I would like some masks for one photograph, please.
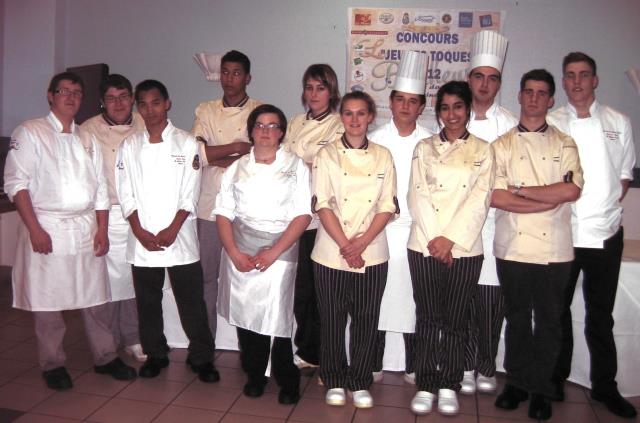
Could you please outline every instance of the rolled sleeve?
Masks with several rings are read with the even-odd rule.
[[[583,174],[580,162],[578,150],[577,146],[572,138],[568,136],[564,136],[563,138],[561,166],[561,175],[567,175],[569,171],[573,173],[572,181],[578,188],[582,188],[584,184]]]
[[[375,211],[376,214],[381,213],[399,214],[399,210],[396,196],[397,194],[397,178],[393,160],[388,150],[384,149],[384,154],[386,155],[385,162],[385,167],[384,178],[380,195],[376,204]]]
[[[507,169],[508,169],[508,156],[503,143],[500,138],[498,140],[491,144],[491,149],[493,153],[495,163],[494,164],[494,176],[493,189],[501,189],[506,190],[508,189],[509,181]]]
[[[296,175],[296,190],[294,196],[294,203],[292,216],[311,215],[311,200],[310,183],[309,179],[310,177],[308,168],[302,159],[299,159],[297,164]]]
[[[178,202],[178,209],[192,213],[196,212],[198,198],[200,193],[201,166],[198,143],[193,136],[187,137],[186,157],[191,159],[185,166],[180,191],[180,196]]]
[[[37,148],[31,135],[25,127],[20,126],[11,134],[10,149],[6,159],[4,174],[4,189],[10,201],[13,201],[14,196],[19,192],[23,190],[29,190],[31,180],[34,174],[37,164]]]
[[[326,150],[320,150],[313,163],[312,186],[313,186],[312,190],[315,201],[315,211],[325,208],[332,209],[331,202],[333,196],[333,192],[331,184],[331,177],[329,167],[330,160],[326,153]]]
[[[125,140],[120,147],[118,153],[116,160],[116,176],[115,180],[116,184],[116,190],[124,219],[127,219],[138,207],[134,194],[130,176],[129,177],[130,167],[130,161],[129,157],[130,153],[127,140]]]
[[[111,205],[109,196],[107,180],[104,169],[104,159],[100,148],[95,136],[92,135],[92,146],[94,154],[93,160],[96,172],[97,188],[94,210],[109,210]]]
[[[625,117],[623,123],[622,137],[623,147],[623,161],[622,163],[620,179],[633,180],[633,171],[636,161],[635,149],[634,145],[632,127],[628,118]]]
[[[237,206],[233,192],[233,179],[237,169],[239,161],[234,161],[227,169],[222,176],[220,188],[216,197],[216,206],[211,213],[213,218],[217,215],[225,217],[231,221],[235,220],[236,216],[235,213]]]

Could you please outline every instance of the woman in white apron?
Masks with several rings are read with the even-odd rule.
[[[284,151],[280,146],[286,131],[286,119],[281,110],[271,105],[260,105],[248,116],[247,125],[253,147],[250,153],[233,163],[224,174],[214,210],[221,240],[224,248],[221,261],[219,285],[218,312],[232,325],[236,326],[240,349],[242,366],[249,378],[242,392],[249,397],[261,397],[272,367],[274,376],[281,389],[278,399],[281,404],[293,404],[299,400],[299,369],[294,365],[291,339],[293,327],[293,305],[294,285],[297,261],[297,240],[311,221],[309,172],[303,161],[294,154]]]

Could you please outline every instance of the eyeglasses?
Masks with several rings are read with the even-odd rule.
[[[132,95],[130,94],[122,94],[118,96],[108,96],[104,97],[104,101],[105,103],[109,103],[124,102],[129,101]]]
[[[79,90],[71,90],[67,88],[62,88],[54,91],[54,93],[61,95],[59,96],[67,97],[72,96],[72,95],[77,98],[81,98],[83,95],[83,91]]]
[[[280,129],[280,125],[276,123],[267,124],[263,124],[259,122],[256,122],[253,128],[258,130],[265,129],[270,131],[273,130]]]

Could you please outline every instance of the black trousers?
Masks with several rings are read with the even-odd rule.
[[[293,354],[291,338],[271,337],[238,327],[236,329],[239,343],[241,364],[251,383],[264,386],[268,382],[265,374],[269,361],[270,356],[274,378],[283,391],[292,394],[298,394],[299,390],[300,376],[299,370],[293,363]]]
[[[376,351],[377,332],[381,301],[387,280],[388,262],[366,267],[364,273],[353,272],[333,269],[314,262],[316,289],[321,319],[321,343],[320,376],[328,389],[337,388],[346,388],[352,391],[369,389],[372,382]],[[350,364],[347,363],[345,340],[345,333],[348,316],[351,316],[349,350]]]
[[[608,393],[617,389],[616,377],[617,369],[617,355],[613,332],[614,321],[612,315],[616,295],[623,248],[623,230],[621,227],[616,234],[604,242],[604,249],[584,248],[574,248],[575,258],[572,266],[569,282],[564,293],[565,296],[562,315],[562,344],[554,374],[554,380],[563,381],[570,375],[573,349],[572,317],[570,308],[579,274],[582,270],[583,276],[582,287],[586,311],[585,318],[585,335],[590,354],[590,362],[592,390],[601,393]]]
[[[408,250],[409,266],[412,280],[414,300],[416,305],[416,333],[415,360],[416,384],[419,390],[435,393],[440,389],[450,389],[459,391],[464,369],[464,356],[469,306],[479,278],[483,259],[482,255],[454,259],[451,267],[430,256],[425,258],[421,252]]]
[[[182,327],[189,340],[188,354],[191,362],[196,365],[212,361],[214,350],[214,343],[208,323],[205,303],[203,297],[203,288],[202,269],[199,261],[194,263],[166,268],[168,273],[175,298]],[[163,331],[162,290],[164,284],[165,268],[160,267],[146,267],[132,266],[132,270],[139,321],[140,342],[146,355],[152,358],[166,358],[169,348]]]
[[[531,393],[549,396],[553,394],[551,379],[560,348],[561,336],[561,329],[558,323],[561,315],[564,292],[568,283],[572,262],[536,264],[496,259],[498,277],[505,300],[505,317],[506,317],[504,366],[506,370],[507,383]],[[532,328],[532,316],[535,323]]]
[[[469,315],[469,325],[467,333],[467,341],[465,349],[465,371],[477,370],[481,374],[488,377],[494,376],[496,371],[496,359],[504,317],[504,300],[500,286],[478,284],[470,306]]]
[[[313,263],[310,257],[315,241],[317,230],[306,230],[298,241],[299,249],[294,299],[294,314],[296,319],[297,327],[294,339],[297,349],[296,354],[307,362],[315,365],[319,365],[320,345],[320,318],[317,303]]]

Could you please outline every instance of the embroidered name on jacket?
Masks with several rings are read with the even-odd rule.
[[[176,155],[172,154],[171,156],[175,164],[184,165],[186,161],[184,155]]]
[[[620,136],[620,132],[616,131],[608,130],[603,130],[603,132],[606,138],[611,141],[618,141]]]

